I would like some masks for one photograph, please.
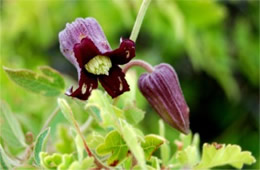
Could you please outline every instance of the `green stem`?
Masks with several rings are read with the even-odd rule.
[[[81,132],[83,132],[89,128],[93,120],[93,117],[90,115],[86,122],[80,127]]]
[[[134,41],[135,42],[139,33],[144,17],[149,5],[151,1],[152,0],[143,0],[142,4],[138,13],[134,26],[130,36],[130,39]]]
[[[44,130],[48,127],[50,123],[55,117],[58,113],[59,109],[58,105],[48,118],[43,126],[41,130],[42,133],[43,131]]]
[[[76,119],[75,119],[72,111],[68,112],[70,113],[70,117],[72,118],[72,123],[73,123],[76,130],[81,139],[82,139],[83,143],[85,149],[88,154],[89,157],[94,157],[94,160],[95,164],[99,167],[96,169],[104,169],[106,170],[110,168],[108,168],[100,162],[99,161],[96,156],[92,153],[86,142],[84,137],[80,129],[80,127],[77,122]]]
[[[81,138],[82,140],[87,153],[88,153],[89,158],[90,157],[93,156],[93,155],[85,140],[83,135],[77,122],[75,118],[74,117],[73,113],[72,112],[68,112],[72,115],[70,115],[72,119],[72,123],[73,123],[76,130],[78,134]]]

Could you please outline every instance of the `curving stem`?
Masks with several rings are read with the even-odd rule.
[[[142,3],[136,19],[135,23],[130,36],[130,39],[135,42],[139,33],[144,17],[149,5],[151,1],[152,0],[143,0],[143,2]]]
[[[148,63],[142,60],[133,60],[129,62],[130,63],[125,64],[123,70],[122,70],[125,74],[131,67],[135,66],[138,66],[143,68],[149,73],[153,72],[154,68]]]

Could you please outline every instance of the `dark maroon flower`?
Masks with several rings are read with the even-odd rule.
[[[90,95],[92,90],[97,88],[99,79],[101,84],[111,97],[116,97],[126,91],[129,91],[129,87],[125,79],[125,75],[119,66],[128,62],[135,56],[135,43],[128,39],[120,39],[120,45],[118,49],[112,50],[107,40],[101,27],[97,21],[93,18],[79,18],[70,24],[67,24],[65,29],[59,33],[59,37],[60,47],[61,51],[66,58],[76,67],[78,74],[78,88],[74,91],[72,86],[66,93],[68,95],[83,100],[87,100]]]
[[[168,64],[160,64],[154,68],[154,71],[150,73],[146,73],[142,75],[139,79],[138,85],[142,93],[146,98],[150,104],[162,118],[165,121],[170,125],[175,128],[186,134],[189,133],[189,109],[185,101],[179,82],[177,75],[174,69]]]

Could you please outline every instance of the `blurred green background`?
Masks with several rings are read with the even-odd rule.
[[[136,58],[144,60],[154,65],[164,62],[170,63],[177,71],[185,97],[190,108],[191,130],[200,134],[202,142],[213,142],[239,144],[245,150],[250,150],[259,161],[259,0],[227,0],[223,1],[203,0],[153,0],[146,14],[136,45],[137,51]],[[28,92],[19,87],[9,80],[2,68],[2,65],[13,68],[26,68],[36,70],[38,66],[49,65],[71,78],[77,79],[75,68],[63,57],[59,50],[58,33],[65,28],[65,23],[74,21],[78,17],[95,17],[101,25],[112,47],[117,48],[120,37],[129,37],[142,0],[34,0],[0,0],[1,18],[1,59],[0,63],[1,89],[1,98],[9,104],[23,126],[24,131],[31,131],[36,135],[52,110],[56,107],[56,99],[44,97]],[[147,112],[145,120],[140,124],[146,133],[158,133],[158,126],[154,126],[159,118],[138,91],[137,93],[138,98],[137,104]],[[168,126],[167,133],[169,141],[174,142],[177,132]],[[137,69],[138,75],[142,73],[143,69]],[[255,168],[260,166],[255,164]]]

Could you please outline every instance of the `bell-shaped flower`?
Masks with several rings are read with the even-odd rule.
[[[138,84],[140,90],[150,104],[160,116],[166,122],[173,127],[186,134],[190,133],[189,132],[189,109],[184,98],[179,82],[177,75],[174,69],[168,64],[161,64],[153,68],[155,69],[152,71],[154,72],[142,74],[139,79]]]
[[[65,29],[59,33],[60,50],[67,59],[76,67],[78,74],[78,88],[74,91],[72,86],[66,93],[68,95],[83,100],[87,100],[90,95],[92,90],[98,88],[98,80],[111,97],[116,97],[126,91],[129,91],[129,87],[124,74],[121,69],[118,65],[126,64],[128,62],[135,56],[135,43],[128,39],[121,39],[119,48],[112,50],[107,40],[101,27],[97,21],[93,18],[79,18],[70,24],[67,24]]]

